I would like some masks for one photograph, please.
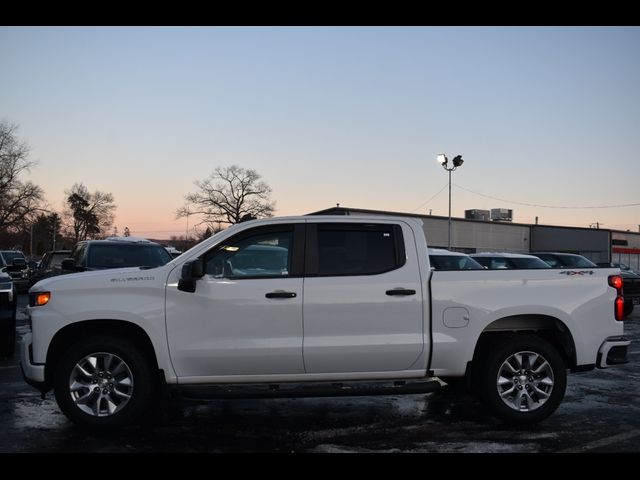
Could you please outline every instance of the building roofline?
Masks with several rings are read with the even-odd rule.
[[[307,215],[337,215],[335,214],[347,215],[351,212],[356,212],[366,214],[374,214],[389,215],[422,218],[432,218],[448,220],[448,216],[431,215],[378,210],[346,207],[332,207],[330,208],[306,214]],[[528,227],[535,226],[539,226],[565,228],[573,228],[577,229],[594,230],[587,227],[574,227],[536,224],[512,222],[494,221],[490,221],[457,217],[452,216],[452,220],[474,223],[489,224],[511,225]]]
[[[352,212],[375,215],[390,215],[404,217],[427,218],[433,218],[437,219],[448,220],[448,216],[431,215],[369,209],[346,207],[339,206],[317,211],[305,215],[347,215]],[[452,220],[475,223],[488,224],[510,225],[528,227],[560,228],[577,230],[595,230],[607,232],[629,234],[640,235],[640,232],[601,228],[597,229],[586,227],[559,225],[523,223],[515,222],[491,221],[474,219],[470,219],[458,217],[452,217]]]

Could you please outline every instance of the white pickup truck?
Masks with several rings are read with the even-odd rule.
[[[432,271],[421,221],[406,218],[337,216],[302,216],[248,221],[224,230],[161,267],[84,272],[41,280],[31,288],[28,312],[31,328],[21,339],[21,363],[26,381],[44,394],[52,388],[61,410],[75,423],[92,429],[108,429],[132,423],[168,395],[184,398],[335,396],[432,392],[444,383],[464,380],[496,416],[510,423],[538,422],[554,412],[564,397],[567,371],[583,371],[627,362],[628,341],[623,335],[622,281],[617,268],[572,269]]]

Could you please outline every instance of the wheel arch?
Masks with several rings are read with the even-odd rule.
[[[483,354],[497,342],[506,341],[516,335],[526,333],[541,337],[557,349],[568,368],[573,369],[577,367],[577,356],[575,342],[569,329],[563,321],[553,316],[541,314],[527,314],[525,315],[514,315],[501,318],[494,321],[487,325],[481,333],[474,350],[473,359],[467,367],[467,373],[473,376],[473,365],[478,363]]]
[[[76,322],[66,326],[57,332],[51,342],[47,354],[45,370],[45,383],[48,387],[52,387],[54,374],[60,359],[69,346],[83,338],[102,335],[117,336],[125,339],[133,343],[151,363],[150,364],[154,370],[158,370],[158,364],[155,349],[149,336],[140,326],[124,320],[101,319]]]

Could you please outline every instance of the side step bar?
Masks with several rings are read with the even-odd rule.
[[[431,393],[441,389],[441,384],[436,380],[420,382],[407,382],[403,381],[379,383],[368,382],[346,383],[304,383],[257,385],[234,384],[196,385],[176,386],[171,388],[177,390],[178,396],[186,400],[242,399],[261,398],[300,398],[323,397],[338,397],[388,395],[413,394]]]

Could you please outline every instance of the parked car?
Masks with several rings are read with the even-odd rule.
[[[32,285],[36,283],[40,280],[48,277],[58,275],[62,273],[62,269],[61,265],[63,260],[70,257],[72,250],[56,250],[46,252],[43,256],[37,267],[33,272],[31,276],[31,283]]]
[[[535,252],[531,254],[537,256],[546,262],[553,268],[596,268],[599,266],[585,257],[580,255],[567,253],[549,252]],[[640,304],[640,276],[629,270],[620,269],[623,282],[624,313],[627,317],[633,310],[635,305]],[[609,268],[620,268],[619,266],[611,263],[605,263],[600,267]]]
[[[9,275],[0,271],[0,357],[12,356],[15,350],[16,334],[16,322],[17,294],[14,283]]]
[[[598,266],[596,264],[587,258],[581,255],[568,253],[548,252],[532,252],[531,254],[543,260],[552,268],[593,268]]]
[[[0,268],[4,271],[11,277],[15,287],[18,292],[27,291],[30,285],[30,280],[31,272],[26,258],[22,252],[18,250],[2,250],[0,253]]]
[[[550,268],[545,262],[534,256],[526,254],[495,252],[481,252],[469,255],[480,264],[485,267],[492,270],[501,269],[546,269]]]
[[[451,251],[444,249],[429,248],[428,251],[431,268],[434,270],[448,271],[461,270],[482,270],[485,268],[475,260],[466,254]]]
[[[618,269],[598,269],[589,275],[560,275],[551,269],[490,271],[430,271],[426,238],[422,223],[412,218],[361,216],[303,216],[255,220],[234,225],[208,238],[168,264],[145,270],[130,268],[65,275],[44,279],[31,288],[28,311],[31,322],[20,339],[21,368],[27,382],[45,393],[53,388],[59,409],[74,423],[99,432],[132,424],[157,405],[164,393],[192,399],[264,397],[387,395],[427,393],[441,389],[440,380],[465,379],[489,411],[507,423],[537,423],[552,414],[564,398],[568,371],[585,371],[627,363],[629,341],[623,334],[621,280]]]
[[[74,247],[69,257],[63,260],[61,264],[62,273],[70,273],[91,270],[98,270],[131,267],[147,267],[151,268],[163,265],[172,260],[171,256],[163,246],[145,239],[134,237],[111,237],[104,240],[90,240],[78,242]]]

